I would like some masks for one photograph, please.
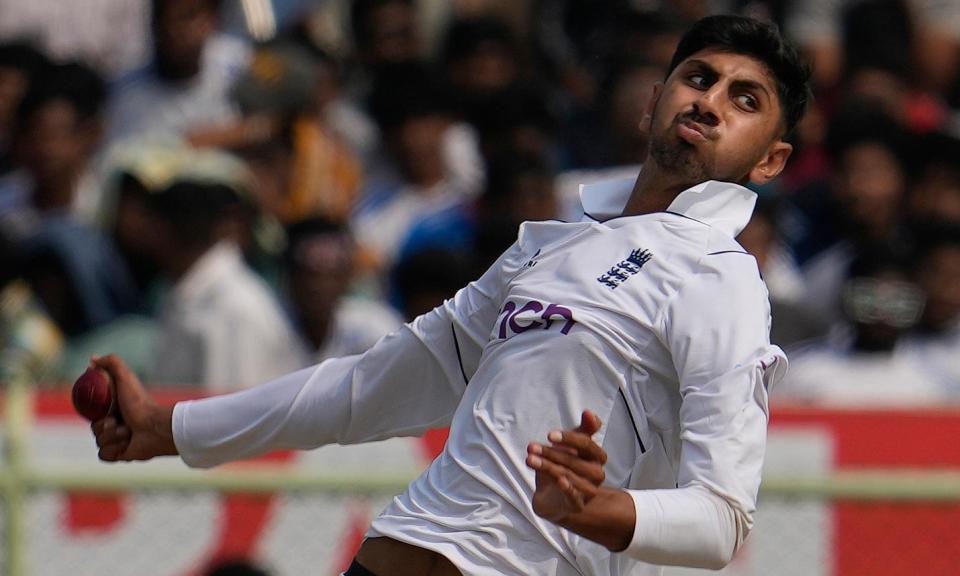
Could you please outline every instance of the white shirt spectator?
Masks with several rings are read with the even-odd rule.
[[[517,242],[481,277],[444,304],[384,339],[364,355],[331,360],[239,394],[177,404],[173,416],[174,438],[182,459],[191,466],[210,466],[283,446],[303,448],[419,434],[432,427],[451,425],[446,450],[372,524],[370,536],[387,536],[441,553],[466,574],[634,575],[661,574],[660,564],[715,567],[726,564],[752,527],[766,438],[767,389],[779,380],[787,364],[781,350],[769,344],[769,304],[755,262],[733,239],[750,218],[756,195],[735,184],[707,182],[681,193],[666,212],[620,217],[633,185],[632,179],[583,190],[585,221],[524,223]],[[627,490],[636,505],[637,524],[630,547],[620,555],[538,517],[533,511],[534,472],[524,465],[527,443],[555,429],[575,427],[583,409],[593,410],[605,423],[594,438],[607,450],[606,485]]]
[[[159,313],[160,333],[155,366],[148,379],[150,383],[199,385],[211,390],[243,388],[266,381],[300,367],[297,338],[278,304],[266,284],[244,263],[239,249],[229,243],[221,243],[210,249],[171,290]]]
[[[250,47],[239,39],[223,35],[211,37],[205,46],[201,70],[196,77],[178,82],[173,82],[161,79],[150,65],[119,80],[113,90],[113,95],[107,110],[107,144],[129,137],[183,137],[193,130],[223,125],[237,118],[238,113],[230,97],[230,91],[239,74],[245,70],[250,58]]]

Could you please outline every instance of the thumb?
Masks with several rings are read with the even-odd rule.
[[[576,431],[591,436],[597,432],[602,427],[602,421],[591,410],[584,410],[581,416],[581,422]]]
[[[112,354],[101,357],[95,357],[91,358],[91,364],[98,368],[105,370],[110,376],[112,380],[117,401],[121,409],[121,413],[135,402],[143,399],[146,394],[138,378],[118,356]]]

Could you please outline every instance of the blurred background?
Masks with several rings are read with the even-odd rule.
[[[445,436],[276,456],[210,478],[169,463],[132,468],[99,466],[86,429],[69,408],[68,388],[94,354],[119,353],[149,386],[175,400],[250,386],[330,357],[362,352],[383,335],[437,305],[483,271],[512,243],[523,220],[577,220],[579,184],[637,175],[648,145],[638,126],[654,83],[662,80],[676,42],[692,21],[712,13],[739,13],[775,22],[812,62],[816,100],[791,138],[795,151],[783,176],[757,191],[758,209],[738,240],[756,258],[769,290],[773,312],[772,341],[786,349],[792,368],[772,397],[771,447],[758,532],[727,574],[955,574],[960,561],[960,314],[960,3],[955,0],[236,0],[0,0],[0,378],[6,394],[0,560],[7,574],[117,574],[336,574],[350,558],[370,517],[438,452]]]

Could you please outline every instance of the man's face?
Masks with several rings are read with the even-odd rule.
[[[369,45],[365,50],[367,58],[371,64],[380,64],[412,61],[418,56],[418,41],[414,10],[410,5],[404,2],[390,2],[381,6],[369,15],[370,36]]]
[[[159,73],[166,78],[177,80],[193,77],[199,72],[204,45],[216,28],[217,16],[207,1],[200,0],[156,0],[167,2],[153,23],[154,44],[156,61]]]
[[[85,135],[85,126],[72,105],[62,100],[53,100],[39,108],[28,118],[19,148],[20,160],[30,173],[32,178],[41,186],[58,185],[72,180],[84,167],[91,142]]]
[[[293,302],[302,322],[309,324],[321,319],[328,319],[340,297],[345,293],[352,275],[353,266],[350,243],[343,236],[336,234],[320,234],[313,237],[301,240],[296,247],[294,256],[295,262],[290,269],[290,291]]]
[[[663,85],[658,85],[648,106],[650,138],[650,159],[664,171],[675,174],[693,183],[711,180],[764,184],[782,171],[792,146],[779,140],[783,131],[781,109],[775,82],[763,63],[749,56],[724,52],[714,49],[705,49],[686,59],[671,74]]]

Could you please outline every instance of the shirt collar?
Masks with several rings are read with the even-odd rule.
[[[680,193],[668,207],[667,212],[683,215],[718,229],[735,238],[750,220],[756,201],[756,193],[738,184],[710,180],[692,187]],[[628,178],[601,182],[580,186],[580,199],[584,215],[601,222],[621,216],[633,189],[635,178]]]

